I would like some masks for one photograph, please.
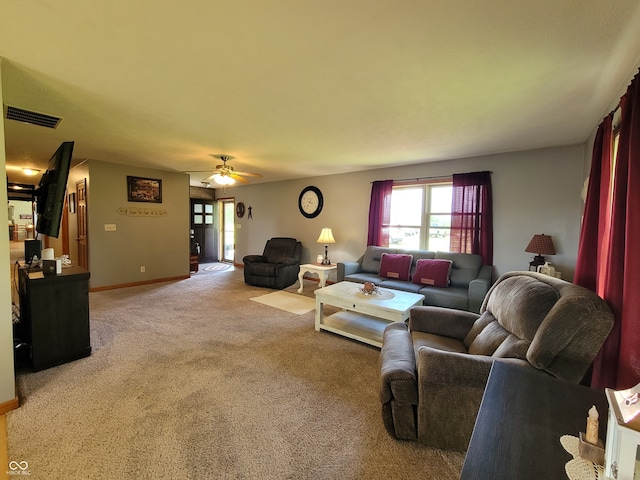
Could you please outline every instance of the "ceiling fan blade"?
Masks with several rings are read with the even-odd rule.
[[[250,183],[249,180],[248,180],[241,176],[236,173],[232,173],[232,174],[228,175],[235,180],[241,183]]]
[[[262,178],[262,175],[260,174],[246,172],[234,171],[233,173],[238,175],[247,176],[251,177]]]

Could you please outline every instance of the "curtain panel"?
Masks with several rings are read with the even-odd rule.
[[[485,265],[493,265],[493,234],[491,172],[485,171],[453,175],[453,185],[451,219],[450,252],[471,253],[481,255]]]
[[[391,206],[391,200],[393,180],[384,180],[382,181],[373,181],[372,186],[369,212],[368,233],[367,245],[380,246],[388,247],[389,243],[389,230]]]
[[[575,282],[593,290],[605,299],[614,313],[614,327],[594,362],[591,386],[597,388],[627,389],[640,382],[640,266],[640,187],[640,92],[640,80],[637,73],[620,102],[621,118],[617,155],[614,162],[611,157],[612,139],[610,114],[601,125],[596,139],[590,177],[578,255]]]

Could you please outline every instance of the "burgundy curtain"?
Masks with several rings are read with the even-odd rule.
[[[493,265],[493,233],[492,208],[491,172],[484,171],[453,175],[453,189],[450,246],[450,252],[472,253],[482,255],[484,265]]]
[[[391,199],[393,180],[385,180],[383,181],[373,181],[372,186],[369,214],[368,235],[367,245],[382,246],[388,246],[389,242],[389,227],[390,221]]]
[[[574,282],[600,294],[602,293],[598,285],[603,282],[600,266],[605,265],[607,252],[605,247],[608,243],[608,236],[609,224],[608,219],[611,170],[612,140],[612,115],[608,115],[599,126],[595,138],[592,155],[592,160],[578,251],[576,269],[574,277]]]
[[[575,279],[576,283],[592,288],[595,280],[596,292],[606,300],[614,313],[615,321],[613,329],[594,362],[591,387],[622,389],[630,388],[640,382],[640,282],[640,190],[640,97],[640,80],[637,74],[621,101],[621,122],[617,155],[612,172],[610,167],[611,119],[605,119],[601,136],[602,145],[594,147],[594,163],[591,169],[595,174],[595,179],[590,179],[587,200],[597,204],[597,208],[590,204],[586,205]],[[594,243],[597,234],[602,236],[601,244]],[[610,178],[614,180],[612,188],[608,188]],[[602,153],[598,155],[595,148],[599,148]],[[610,209],[602,205],[610,204]]]

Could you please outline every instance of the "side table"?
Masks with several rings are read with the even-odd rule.
[[[329,272],[333,270],[337,270],[337,265],[335,264],[328,265],[316,264],[301,264],[298,277],[300,285],[300,287],[298,290],[298,294],[303,292],[303,278],[305,272],[314,273],[318,275],[320,283],[321,288],[325,287],[327,277]]]
[[[590,407],[594,404],[600,413],[599,436],[603,441],[606,436],[608,406],[604,392],[565,382],[549,375],[505,361],[496,360],[492,367],[466,455],[460,480],[510,479],[526,480],[553,479],[566,479],[565,466],[572,458],[559,442],[562,435],[577,436],[586,430],[586,419]]]

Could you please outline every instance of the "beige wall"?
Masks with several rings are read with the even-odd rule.
[[[507,271],[527,269],[532,256],[523,250],[536,232],[552,235],[558,254],[548,258],[567,279],[572,280],[575,266],[582,206],[580,195],[583,179],[584,145],[576,145],[447,161],[290,181],[227,188],[225,193],[219,192],[218,196],[235,197],[236,201],[253,207],[253,219],[236,219],[236,263],[241,263],[243,255],[261,252],[267,239],[273,236],[291,236],[303,241],[303,262],[311,261],[325,249],[316,242],[322,227],[331,227],[337,243],[329,247],[329,257],[333,262],[354,260],[360,256],[366,247],[368,216],[371,182],[375,180],[416,178],[485,170],[491,170],[494,204],[494,264],[498,275]],[[307,185],[316,185],[324,194],[324,207],[320,215],[314,219],[307,219],[299,213],[297,202],[300,191]]]
[[[4,273],[0,273],[0,404],[15,400],[16,395],[15,388],[13,346],[12,314],[11,301],[11,275],[9,266],[10,260],[10,251],[8,231],[5,226],[5,234],[0,235],[0,263],[5,265]],[[0,132],[0,162],[1,166],[0,195],[0,203],[8,205],[6,178],[5,139],[3,128]],[[2,208],[0,215],[0,224],[8,225],[8,209]],[[0,105],[3,105],[2,87],[0,82]],[[2,78],[2,62],[0,62],[0,81]]]
[[[84,176],[88,179],[87,195],[88,199],[88,215],[90,288],[114,286],[189,275],[189,182],[186,174],[134,167],[106,162],[88,160],[70,175],[69,185],[75,189],[75,182]],[[127,176],[162,179],[162,203],[127,202]],[[122,214],[122,210],[134,208],[139,212],[150,211],[161,212],[159,216]],[[116,224],[116,231],[105,231],[105,224]],[[69,221],[75,230],[76,217]],[[145,273],[139,270],[144,265]]]

